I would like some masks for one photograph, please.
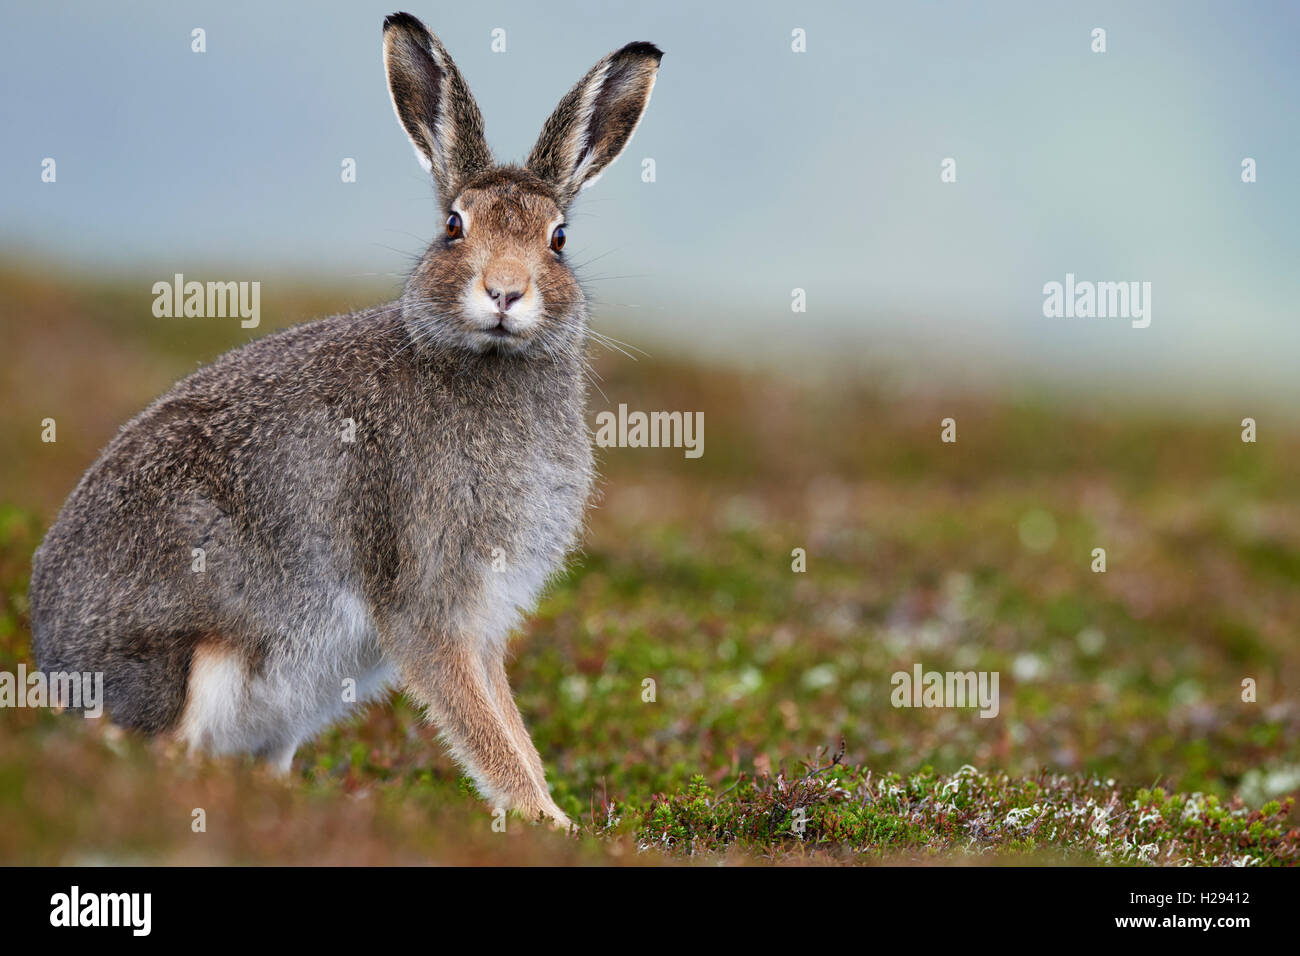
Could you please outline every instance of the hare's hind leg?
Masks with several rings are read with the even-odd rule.
[[[515,733],[492,686],[480,652],[463,641],[449,640],[438,643],[421,663],[402,666],[402,676],[407,688],[426,708],[449,745],[454,757],[465,767],[486,799],[493,805],[517,811],[527,819],[548,818],[557,826],[568,827],[571,823],[549,796],[538,756],[530,741],[524,747]],[[520,731],[527,738],[512,700],[507,701]]]
[[[282,715],[296,701],[288,701],[289,690],[279,690],[282,700],[268,699],[262,682],[251,680],[248,665],[241,653],[215,640],[200,644],[195,650],[191,665],[185,704],[176,735],[187,746],[190,753],[206,752],[211,754],[248,753],[265,762],[281,775],[288,772],[298,745],[305,735],[302,729]]]
[[[255,755],[264,761],[278,776],[287,776],[291,769],[293,758],[298,746],[298,741],[295,737],[285,741],[263,747]]]
[[[236,733],[246,691],[246,681],[243,664],[238,655],[213,637],[199,643],[194,650],[190,664],[184,707],[175,736],[186,745],[191,755],[201,752],[224,753],[239,749],[240,740]]]

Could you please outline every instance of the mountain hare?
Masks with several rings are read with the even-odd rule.
[[[297,745],[395,680],[424,707],[490,804],[566,826],[508,686],[504,658],[509,634],[576,542],[593,477],[584,413],[587,305],[563,252],[566,209],[622,153],[648,104],[662,53],[652,43],[634,42],[601,59],[559,103],[524,166],[497,166],[486,144],[480,111],[443,45],[417,18],[399,12],[384,23],[384,62],[395,112],[437,188],[446,225],[414,269],[398,302],[305,324],[238,348],[180,382],[122,429],[79,482],[34,558],[30,600],[34,654],[43,671],[103,672],[106,709],[115,722],[215,753],[251,752],[287,771]]]

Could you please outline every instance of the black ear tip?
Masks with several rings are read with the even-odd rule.
[[[384,32],[392,28],[412,29],[423,30],[423,25],[419,19],[409,13],[403,12],[398,12],[386,16],[384,22]]]
[[[642,56],[652,58],[657,62],[661,60],[663,53],[655,44],[647,41],[636,41],[626,45],[618,51],[618,56]]]

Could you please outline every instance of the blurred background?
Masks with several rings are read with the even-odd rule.
[[[631,40],[650,39],[667,51],[649,110],[627,153],[575,207],[568,244],[593,299],[594,327],[633,347],[595,350],[591,408],[703,411],[705,455],[687,460],[680,449],[601,449],[602,486],[585,549],[527,626],[511,677],[564,809],[600,828],[626,809],[630,853],[654,835],[653,793],[682,793],[697,773],[720,791],[847,740],[849,761],[865,773],[981,772],[1089,774],[1097,786],[1166,786],[1258,807],[1300,789],[1300,599],[1298,226],[1297,3],[601,4],[556,2],[408,6],[441,36],[478,98],[498,158],[522,160],[556,102],[597,58]],[[380,57],[380,27],[393,2],[223,3],[8,3],[0,17],[0,337],[0,670],[29,661],[25,595],[32,551],[77,480],[118,427],[178,378],[227,350],[285,325],[389,300],[440,224],[434,193],[391,112]],[[414,710],[397,697],[300,750],[292,793],[230,767],[189,771],[94,723],[29,711],[0,712],[0,815],[27,825],[0,829],[0,860],[374,862],[561,859],[544,840],[464,846],[483,812]],[[925,669],[1000,671],[1000,717],[890,707],[891,673]],[[1042,286],[1070,273],[1087,280],[1151,282],[1152,321],[1044,318]],[[261,321],[154,318],[152,283],[188,278],[262,282]],[[1079,838],[1090,859],[1125,859],[1124,842],[1159,841],[1170,862],[1296,859],[1297,849],[1179,844],[1118,826]],[[870,843],[905,850],[1024,841],[1000,830],[1003,792],[975,829],[869,824]],[[227,814],[219,839],[191,841],[188,806]],[[957,420],[957,444],[938,440],[945,417]],[[58,421],[58,442],[41,442],[43,419]],[[1243,158],[1257,161],[1258,182],[1241,182]],[[1243,418],[1257,420],[1258,442],[1241,441]],[[658,681],[656,705],[641,700],[644,678]],[[1095,547],[1107,549],[1107,572],[1091,571]],[[807,312],[791,312],[792,289],[805,290]],[[1091,52],[1095,27],[1106,29],[1106,53]],[[806,30],[806,53],[791,52],[794,29]],[[193,29],[205,30],[206,53],[191,52]],[[43,159],[56,160],[57,181],[42,182]],[[806,550],[807,572],[792,571],[793,549]],[[958,181],[939,180],[950,156]]]
[[[441,3],[415,10],[442,38],[476,91],[498,157],[521,161],[560,95],[600,56],[632,39],[652,39],[667,52],[651,108],[626,157],[578,205],[569,237],[576,261],[588,261],[602,321],[626,330],[633,344],[742,361],[763,357],[783,364],[882,363],[922,383],[1000,377],[1188,396],[1208,390],[1296,395],[1300,177],[1294,175],[1300,128],[1294,121],[1300,7],[1293,3],[1089,3],[581,3]],[[8,4],[0,42],[1,118],[9,146],[0,157],[0,249],[53,266],[165,277],[177,272],[360,280],[400,275],[439,225],[430,189],[391,113],[379,52],[380,25],[392,1]],[[1150,329],[1132,330],[1119,320],[1044,319],[1042,286],[1071,272],[1083,279],[1151,281],[1155,308]],[[57,185],[39,178],[43,157],[57,160]],[[807,313],[791,313],[791,289],[807,290]],[[940,183],[942,159],[956,159],[957,183]],[[1242,158],[1257,161],[1258,182],[1241,183]],[[193,28],[206,30],[207,53],[190,52]],[[342,159],[356,160],[357,182],[340,182]],[[806,30],[806,53],[792,53],[792,29]],[[641,182],[641,160],[654,158],[656,182]],[[1106,53],[1091,52],[1095,27],[1106,29]],[[505,30],[505,53],[492,52],[493,30]]]

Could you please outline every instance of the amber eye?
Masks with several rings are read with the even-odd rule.
[[[552,234],[550,246],[554,251],[558,252],[562,250],[564,246],[566,237],[563,226],[557,226]]]
[[[449,216],[446,223],[446,231],[448,239],[457,239],[463,237],[463,230],[462,221],[459,215],[453,212]]]

